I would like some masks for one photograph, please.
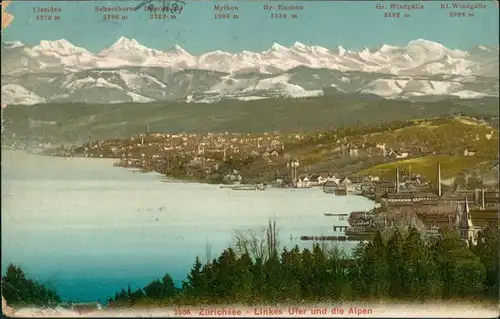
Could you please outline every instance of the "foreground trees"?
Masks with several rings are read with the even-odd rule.
[[[389,235],[378,233],[372,241],[359,244],[349,260],[339,249],[316,243],[311,250],[295,248],[278,250],[275,225],[270,224],[264,238],[239,236],[235,248],[228,248],[217,258],[203,265],[198,257],[181,289],[174,288],[170,281],[156,281],[137,291],[119,294],[109,300],[112,305],[155,303],[197,304],[302,302],[328,300],[372,300],[376,299],[427,300],[463,298],[481,300],[498,300],[498,269],[499,230],[492,228],[482,231],[477,245],[469,248],[453,230],[443,230],[440,239],[425,240],[417,229],[396,230]]]
[[[373,240],[358,245],[350,257],[336,247],[330,247],[324,243],[313,245],[312,249],[286,248],[279,249],[276,225],[271,222],[262,237],[252,234],[237,234],[235,247],[226,249],[216,258],[204,263],[197,257],[182,287],[176,287],[172,278],[167,274],[162,278],[151,282],[141,289],[134,291],[129,287],[118,292],[108,300],[112,306],[151,304],[261,304],[359,300],[437,300],[454,299],[499,300],[499,267],[500,231],[496,228],[488,228],[479,233],[477,245],[470,247],[460,240],[455,230],[443,230],[439,238],[431,240],[424,239],[417,229],[398,229],[376,234]],[[2,294],[9,305],[43,305],[62,301],[56,292],[41,284],[27,278],[19,267],[11,264],[2,278]]]
[[[9,306],[18,305],[35,305],[40,306],[55,302],[61,302],[60,298],[54,290],[48,288],[42,284],[27,278],[21,268],[12,264],[9,264],[5,276],[2,277],[2,295]]]

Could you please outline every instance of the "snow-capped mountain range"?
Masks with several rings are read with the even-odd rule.
[[[321,95],[332,90],[348,93],[367,93],[389,98],[417,98],[423,96],[451,96],[473,98],[498,95],[498,48],[478,46],[466,51],[449,49],[438,43],[420,39],[412,41],[402,47],[383,45],[376,48],[352,51],[339,47],[331,49],[296,42],[290,48],[274,43],[270,49],[260,52],[243,51],[238,53],[216,51],[194,56],[179,46],[165,51],[148,48],[134,40],[123,37],[98,53],[92,53],[65,40],[41,41],[38,45],[30,47],[20,42],[2,42],[2,102],[9,104],[30,104],[56,102],[112,103],[127,102],[146,102],[181,99],[190,102],[211,102],[226,98],[232,98],[244,100],[277,97],[297,97]]]

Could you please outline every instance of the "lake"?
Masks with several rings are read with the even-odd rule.
[[[329,212],[346,213],[355,210],[367,210],[373,207],[373,201],[357,196],[339,197],[324,193],[319,189],[269,189],[265,191],[235,191],[214,185],[191,183],[165,183],[157,173],[146,174],[113,167],[114,160],[71,158],[60,158],[31,155],[24,152],[2,150],[2,275],[10,262],[20,265],[30,277],[46,283],[55,288],[64,299],[86,301],[104,300],[130,284],[133,290],[168,273],[179,283],[185,278],[197,255],[204,261],[208,256],[215,259],[223,249],[233,244],[236,230],[262,232],[270,219],[277,221],[281,245],[311,247],[311,242],[300,242],[297,237],[305,235],[341,235],[333,232],[332,226],[347,223],[322,214]],[[356,244],[343,242],[340,246],[349,250]]]

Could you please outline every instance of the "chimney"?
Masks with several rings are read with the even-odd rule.
[[[141,147],[145,146],[144,145],[144,139],[142,136],[141,141]]]
[[[440,163],[438,163],[437,166],[437,176],[438,196],[442,196],[441,179],[441,170]]]
[[[223,157],[223,161],[225,162],[226,161],[226,157],[227,153],[226,152],[226,148],[224,148]]]
[[[400,176],[399,165],[396,170],[396,193],[399,193],[400,189]]]
[[[485,210],[485,190],[486,189],[482,188],[481,193],[481,209],[484,210]]]

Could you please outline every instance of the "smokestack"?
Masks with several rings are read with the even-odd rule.
[[[486,189],[482,188],[481,193],[481,209],[484,210],[485,210],[485,190]]]
[[[399,165],[396,170],[396,193],[399,193],[400,189],[400,176]]]
[[[437,175],[438,181],[437,179],[438,187],[438,196],[442,196],[441,179],[441,170],[440,163],[438,163],[437,166]]]

